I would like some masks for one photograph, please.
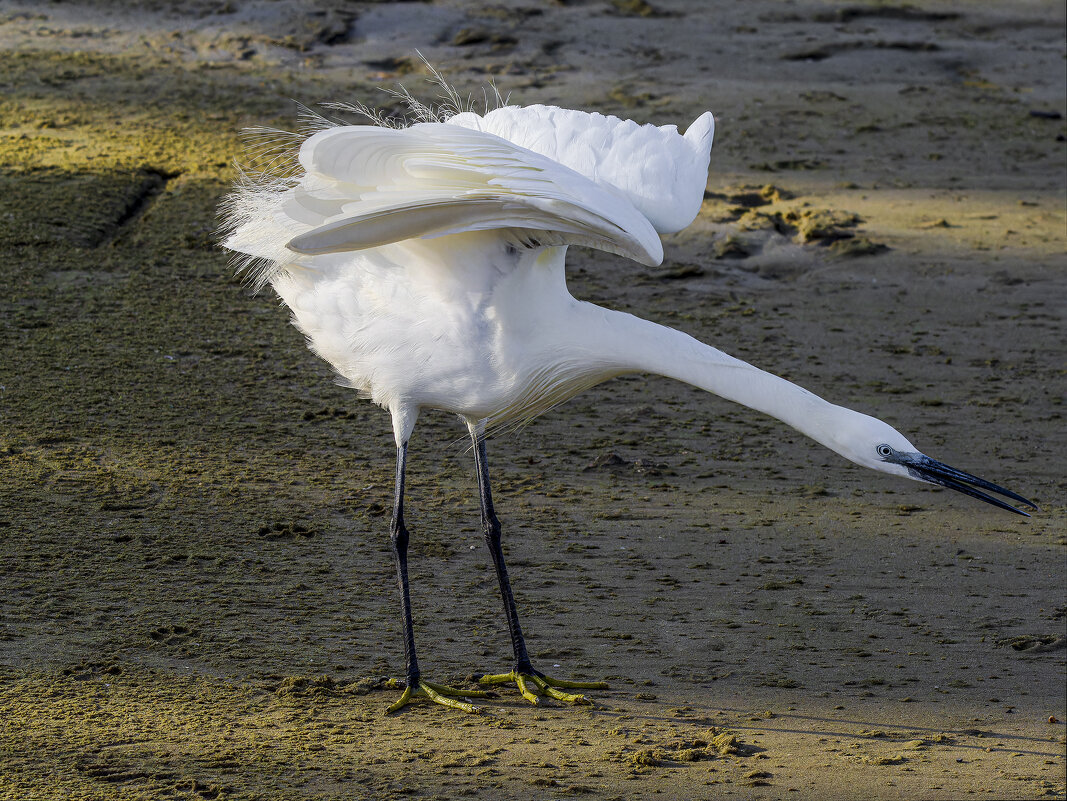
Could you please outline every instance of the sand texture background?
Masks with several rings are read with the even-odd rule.
[[[0,799],[390,799],[1035,798],[1065,796],[1065,470],[1065,26],[1063,2],[608,1],[305,2],[0,2]],[[683,126],[708,108],[719,118],[707,198],[694,226],[665,240],[666,262],[656,270],[575,248],[568,273],[574,295],[671,325],[841,403],[890,421],[933,457],[1016,489],[1042,505],[1030,521],[954,494],[857,469],[775,421],[668,379],[640,375],[609,381],[489,448],[507,553],[532,655],[543,671],[612,683],[591,708],[531,707],[507,689],[478,717],[421,705],[385,718],[404,661],[387,533],[394,453],[387,414],[336,385],[272,297],[245,289],[215,243],[216,203],[229,184],[243,126],[295,126],[295,104],[340,100],[390,106],[380,89],[398,84],[433,101],[416,48],[477,101],[490,80],[515,103],[545,102]],[[416,631],[425,675],[448,682],[509,667],[508,637],[479,530],[473,462],[456,419],[426,412],[412,442],[408,502]]]

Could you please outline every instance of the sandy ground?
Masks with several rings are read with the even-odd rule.
[[[875,3],[665,0],[379,3],[101,3],[0,3],[0,576],[0,797],[5,799],[718,798],[1030,798],[1065,795],[1066,535],[1064,493],[1065,136],[1064,13],[1062,2]],[[674,326],[845,404],[893,422],[929,454],[1023,492],[1043,507],[1030,521],[956,495],[856,469],[776,422],[683,385],[644,375],[611,381],[489,448],[516,592],[536,664],[554,675],[611,681],[591,708],[531,707],[507,689],[476,718],[425,705],[385,718],[403,660],[386,529],[394,454],[386,414],[335,385],[273,300],[244,290],[214,244],[215,211],[243,125],[293,125],[293,100],[390,102],[377,88],[398,82],[432,100],[412,51],[417,48],[476,99],[490,78],[517,103],[548,102],[682,126],[710,107],[720,120],[706,204],[694,227],[667,240],[665,265],[654,271],[588,250],[571,252],[573,293]],[[418,428],[408,481],[417,634],[426,675],[454,682],[509,666],[507,635],[479,532],[472,462],[456,420],[430,412]]]

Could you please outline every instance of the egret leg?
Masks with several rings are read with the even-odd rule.
[[[472,432],[475,452],[484,536],[497,576],[514,653],[515,663],[513,670],[506,674],[484,675],[479,678],[479,683],[490,685],[514,682],[524,698],[536,705],[540,704],[540,697],[545,696],[568,703],[581,704],[591,703],[584,695],[562,692],[563,689],[608,689],[606,682],[570,682],[549,677],[534,668],[529,658],[516,607],[501,546],[501,525],[495,513],[491,492],[484,436],[477,432]]]
[[[401,597],[405,652],[406,672],[405,686],[401,698],[387,709],[387,714],[398,711],[416,698],[426,698],[440,705],[472,713],[481,712],[480,708],[463,701],[455,700],[461,697],[485,697],[487,693],[479,691],[465,691],[422,680],[415,647],[410,599],[407,563],[407,552],[409,537],[403,518],[403,502],[407,448],[406,442],[397,449],[396,487],[393,512],[390,529],[390,539]]]

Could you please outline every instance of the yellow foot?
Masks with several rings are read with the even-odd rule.
[[[400,699],[387,708],[386,714],[391,714],[406,706],[416,698],[426,698],[437,704],[475,714],[483,712],[481,708],[467,702],[455,700],[456,698],[471,697],[489,697],[491,693],[480,691],[461,690],[443,685],[427,682],[419,679],[414,686],[406,685]],[[400,683],[392,679],[387,686],[397,687]]]
[[[554,679],[539,673],[513,671],[505,674],[485,675],[478,678],[479,684],[494,685],[514,682],[524,698],[534,705],[540,705],[542,696],[573,704],[592,704],[591,700],[584,695],[562,692],[561,689],[608,689],[607,682],[576,682]]]

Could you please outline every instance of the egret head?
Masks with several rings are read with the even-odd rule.
[[[1029,516],[1027,512],[987,493],[992,492],[1015,501],[1036,510],[1037,506],[1031,501],[1002,487],[933,459],[918,451],[912,443],[893,427],[878,419],[857,412],[836,407],[847,413],[835,426],[827,445],[856,463],[880,471],[946,487],[1018,514]]]

